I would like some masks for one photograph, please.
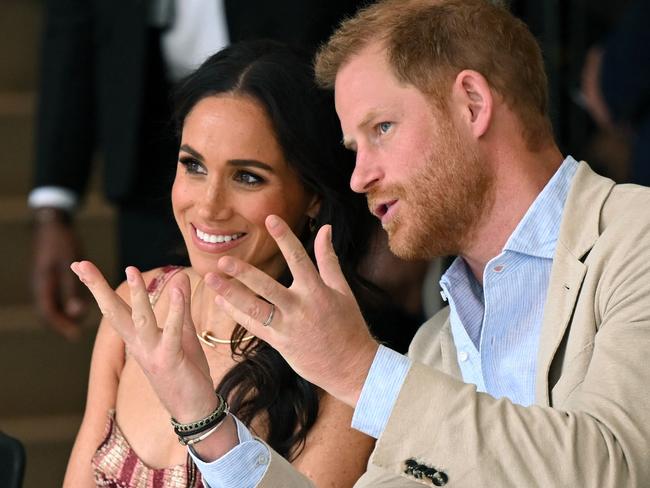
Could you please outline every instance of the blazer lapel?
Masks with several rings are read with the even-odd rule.
[[[449,316],[445,322],[440,332],[440,342],[441,354],[442,370],[447,373],[459,379],[462,379],[462,373],[458,364],[457,357],[457,352],[451,331],[451,326]]]
[[[613,181],[595,174],[586,163],[581,162],[576,174],[566,202],[553,262],[545,306],[537,362],[536,389],[536,400],[539,405],[550,405],[550,388],[552,387],[550,375],[552,363],[569,325],[587,269],[583,261],[593,246],[599,234],[600,213],[606,199],[614,185]]]

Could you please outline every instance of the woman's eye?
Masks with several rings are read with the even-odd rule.
[[[204,165],[195,159],[187,157],[179,158],[179,163],[185,167],[186,173],[191,174],[200,174],[202,175],[207,174]]]
[[[235,180],[246,185],[251,186],[256,186],[262,184],[264,181],[264,179],[257,175],[246,171],[238,171],[235,175]]]
[[[387,133],[392,127],[392,123],[390,122],[382,122],[377,125],[378,132],[383,135]]]

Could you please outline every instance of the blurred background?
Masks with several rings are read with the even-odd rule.
[[[34,156],[34,115],[36,104],[37,66],[40,38],[42,2],[38,0],[0,0],[0,9],[0,120],[0,257],[0,429],[21,440],[25,446],[27,458],[24,486],[28,488],[61,486],[66,463],[82,414],[91,352],[98,315],[93,309],[86,318],[86,332],[79,341],[71,343],[44,326],[32,306],[30,283],[32,215],[25,202],[32,183],[32,168]],[[102,199],[94,181],[87,202],[77,216],[78,230],[84,242],[85,253],[105,270],[115,270],[114,217],[110,207]]]
[[[0,429],[19,439],[25,446],[27,457],[24,488],[60,487],[66,463],[83,410],[88,369],[98,313],[92,308],[84,320],[85,328],[80,340],[70,342],[43,325],[32,304],[30,273],[32,258],[32,212],[27,206],[27,196],[31,188],[34,157],[34,124],[38,79],[37,71],[43,7],[42,0],[0,0],[0,148],[0,304]],[[604,124],[587,109],[589,93],[585,93],[585,60],[593,45],[603,45],[622,20],[628,6],[635,2],[513,0],[508,3],[512,10],[529,24],[542,45],[549,75],[552,117],[562,151],[590,162],[598,171],[619,181],[635,181],[647,184],[632,168],[639,121],[647,121],[649,83],[643,97],[637,99],[628,119],[616,112]],[[103,199],[98,176],[94,176],[84,204],[76,215],[74,224],[83,243],[83,256],[94,261],[116,281],[111,271],[117,269],[114,210]],[[648,70],[647,53],[644,61],[635,59],[646,45],[631,50],[628,45],[629,63],[645,74]],[[437,283],[430,277],[424,289],[427,296],[437,295]],[[96,164],[92,174],[100,174]],[[621,78],[631,75],[620,73]]]

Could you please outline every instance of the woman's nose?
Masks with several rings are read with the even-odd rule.
[[[216,182],[209,185],[206,192],[202,196],[200,200],[199,215],[206,220],[223,220],[229,218],[232,213],[227,191],[221,187],[219,183]]]

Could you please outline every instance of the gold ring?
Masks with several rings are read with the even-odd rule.
[[[268,316],[264,322],[261,324],[265,327],[268,327],[271,323],[274,317],[276,307],[275,306],[272,302],[271,305],[271,310]]]

